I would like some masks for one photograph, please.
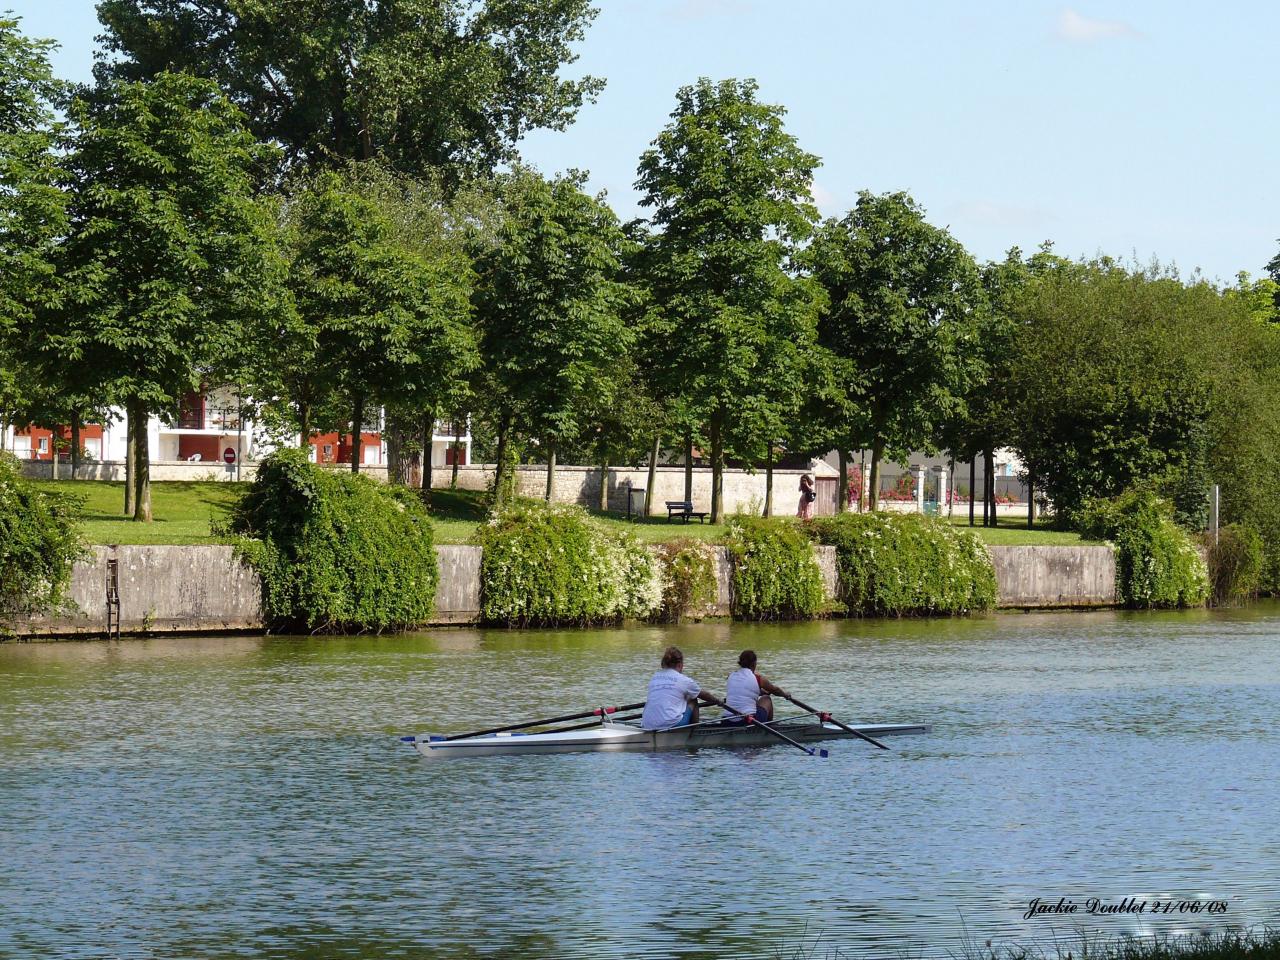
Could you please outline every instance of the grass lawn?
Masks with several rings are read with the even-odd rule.
[[[39,481],[38,485],[82,498],[82,527],[88,541],[95,544],[200,544],[228,542],[213,535],[210,524],[225,522],[230,507],[248,485],[223,482],[156,482],[152,484],[153,523],[138,524],[123,516],[123,484],[117,481]],[[437,543],[467,543],[484,516],[480,492],[439,489],[432,492],[431,509]],[[627,521],[621,514],[590,512],[603,522],[629,531],[645,542],[661,542],[683,537],[717,541],[726,533],[724,524],[669,522],[663,517]],[[1051,530],[1040,524],[1028,531],[1023,518],[1001,517],[997,528],[971,528],[990,545],[1078,545],[1090,543],[1074,533]],[[954,525],[967,528],[967,516],[957,515],[951,519]]]
[[[225,522],[231,506],[248,484],[223,482],[152,482],[151,487],[153,521],[149,524],[136,523],[123,515],[124,487],[122,482],[61,480],[37,482],[42,487],[81,498],[82,529],[87,540],[94,544],[204,544],[229,542],[212,535],[211,521]]]
[[[1038,519],[1034,528],[1028,530],[1025,517],[998,517],[998,527],[983,528],[979,517],[976,527],[968,528],[967,512],[963,517],[957,513],[951,519],[952,525],[969,529],[978,534],[987,545],[1004,546],[1068,546],[1095,545],[1098,541],[1085,540],[1076,532],[1052,530]]]

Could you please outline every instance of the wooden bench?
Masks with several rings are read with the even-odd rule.
[[[668,522],[676,517],[680,517],[688,524],[690,517],[697,517],[700,523],[704,522],[709,513],[694,511],[692,501],[664,501],[668,512]]]

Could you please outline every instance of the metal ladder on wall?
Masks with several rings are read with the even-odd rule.
[[[105,583],[106,591],[107,632],[108,639],[114,638],[119,640],[121,631],[121,607],[119,589],[118,559],[107,559]]]

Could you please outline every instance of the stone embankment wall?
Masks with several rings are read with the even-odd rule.
[[[129,634],[261,630],[262,625],[260,583],[255,573],[237,560],[231,546],[95,546],[90,557],[74,567],[70,596],[75,610],[61,617],[35,619],[13,627],[19,636],[91,636],[107,632],[107,590],[112,560],[115,564],[121,633]],[[999,588],[999,607],[1012,608],[1091,607],[1115,605],[1115,563],[1110,547],[993,547],[993,554]],[[480,547],[464,545],[437,546],[440,573],[434,624],[474,623],[480,606]],[[717,560],[718,594],[714,614],[729,614],[731,571],[727,551],[720,547]],[[838,587],[835,547],[814,547],[828,598],[834,598]]]
[[[1117,604],[1115,555],[1108,546],[1005,546],[991,548],[998,586],[998,605],[1007,608],[1085,607]]]

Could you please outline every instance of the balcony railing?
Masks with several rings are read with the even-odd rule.
[[[456,436],[467,437],[468,433],[467,426],[465,422],[458,423],[453,421],[436,421],[434,428],[434,435],[452,437]]]
[[[239,409],[235,407],[210,407],[205,408],[203,412],[188,410],[182,410],[174,421],[177,429],[196,430],[213,430],[236,431],[240,428],[241,420]]]

